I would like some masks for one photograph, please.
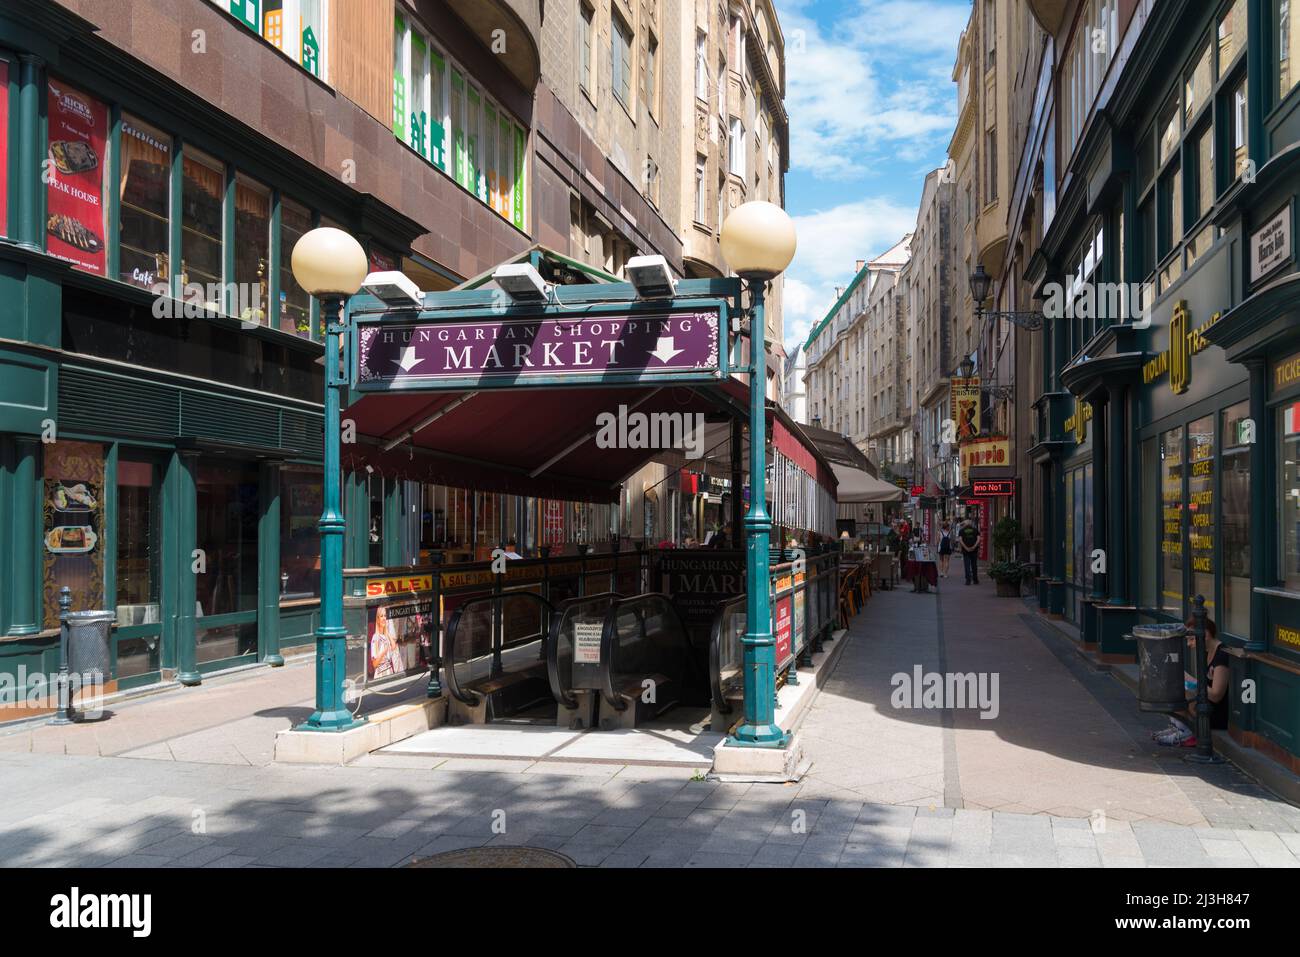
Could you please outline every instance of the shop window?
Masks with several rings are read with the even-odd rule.
[[[1177,616],[1182,614],[1184,592],[1183,579],[1184,472],[1183,427],[1164,432],[1160,437],[1160,465],[1162,532],[1161,541],[1159,610]]]
[[[225,172],[222,164],[186,147],[183,153],[181,280],[186,286],[197,284],[204,287],[203,299],[211,310],[220,310],[219,286],[222,282],[223,199],[225,190]]]
[[[1212,48],[1207,44],[1195,61],[1184,82],[1184,124],[1189,127],[1202,108],[1208,104],[1212,86]]]
[[[55,627],[58,621],[60,589],[65,586],[71,589],[74,611],[104,609],[104,495],[105,471],[104,448],[101,444],[62,440],[45,446],[43,455],[42,520],[43,610],[45,627]]]
[[[119,277],[122,281],[146,288],[169,281],[170,191],[172,156],[172,140],[166,134],[128,115],[123,115],[121,130],[121,162],[119,230]]]
[[[286,198],[280,199],[280,285],[279,289],[280,307],[278,327],[281,331],[294,333],[305,338],[311,338],[310,314],[310,295],[298,284],[291,267],[291,257],[293,249],[299,239],[312,228],[312,213],[306,207]]]
[[[1249,417],[1249,402],[1242,402],[1223,411],[1221,415],[1221,440],[1223,447],[1220,469],[1221,511],[1220,530],[1221,540],[1223,604],[1221,626],[1224,631],[1242,637],[1249,636],[1251,583],[1250,473],[1251,469],[1251,446],[1246,424]]]
[[[270,227],[270,193],[267,188],[240,175],[237,179],[235,194],[235,263],[234,267],[235,289],[228,312],[244,322],[261,324],[266,320]]]
[[[1277,452],[1279,509],[1281,521],[1279,537],[1279,569],[1285,588],[1300,592],[1300,401],[1280,408],[1277,413],[1278,448]]]
[[[1215,483],[1215,416],[1208,416],[1191,422],[1187,429],[1189,454],[1187,513],[1189,555],[1192,575],[1190,596],[1200,594],[1205,597],[1207,610],[1211,617],[1217,617],[1215,589],[1216,540],[1214,491]]]
[[[407,99],[407,57],[408,33],[405,18],[396,14],[394,21],[393,48],[393,112],[392,127],[394,135],[401,140],[406,141]]]
[[[320,539],[318,529],[323,503],[323,486],[321,470],[292,468],[282,470],[280,486],[280,580],[281,599],[316,597],[319,593],[320,571]]]

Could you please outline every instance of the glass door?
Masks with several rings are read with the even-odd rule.
[[[258,645],[257,612],[258,588],[258,525],[260,513],[259,476],[256,463],[201,461],[196,473],[196,547],[199,551],[196,579],[196,663],[205,672],[256,660]]]
[[[155,458],[144,453],[121,450],[118,455],[116,474],[116,545],[113,557],[116,624],[114,631],[115,674],[121,686],[148,683],[160,670],[161,621],[159,598],[160,574],[160,508],[161,466]]]

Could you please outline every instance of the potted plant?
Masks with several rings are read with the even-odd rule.
[[[996,583],[998,597],[1020,597],[1021,582],[1029,570],[1013,557],[1022,539],[1020,524],[1014,517],[1007,516],[998,521],[993,532],[993,545],[995,560],[989,567],[989,575]]]
[[[990,564],[988,571],[989,576],[993,579],[996,585],[996,594],[1000,597],[1019,597],[1021,582],[1025,574],[1025,567],[1017,561],[998,561]]]

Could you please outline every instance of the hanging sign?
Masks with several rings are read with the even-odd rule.
[[[963,443],[960,448],[960,460],[963,482],[967,481],[968,471],[971,467],[1006,465],[1010,460],[1010,445],[1009,438],[1002,436],[986,436]]]
[[[956,376],[950,380],[950,417],[954,423],[958,442],[973,438],[979,434],[981,413],[981,381],[979,377],[962,378]]]
[[[103,275],[106,271],[103,189],[108,129],[108,107],[104,104],[52,78],[48,81],[48,160],[46,164],[47,198],[47,241],[49,254],[87,272]]]
[[[1252,283],[1269,274],[1291,258],[1291,230],[1292,206],[1289,201],[1258,229],[1250,234],[1250,279]]]
[[[549,385],[568,387],[584,382],[600,384],[654,380],[687,381],[716,380],[725,374],[720,347],[721,307],[686,311],[598,316],[508,318],[474,318],[463,321],[360,324],[354,383],[359,390],[413,389],[430,391]]]

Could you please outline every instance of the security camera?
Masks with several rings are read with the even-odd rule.
[[[362,284],[362,289],[379,299],[389,306],[403,308],[420,308],[423,304],[423,293],[411,279],[399,271],[383,271],[368,274]]]
[[[526,263],[505,264],[496,269],[492,278],[503,291],[516,303],[538,303],[545,302],[550,298],[551,287],[531,264]]]
[[[636,289],[640,298],[671,298],[675,295],[676,283],[669,269],[666,259],[661,255],[634,256],[627,262],[626,271],[630,281]]]

